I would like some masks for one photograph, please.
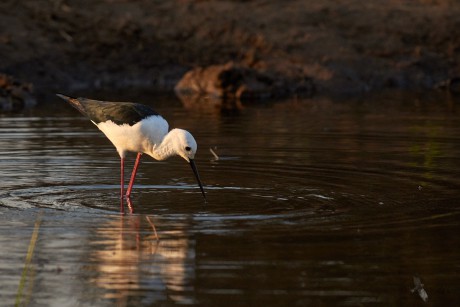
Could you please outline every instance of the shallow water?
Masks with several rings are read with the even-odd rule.
[[[93,125],[71,108],[53,99],[40,108],[20,114],[3,114],[0,119],[0,305],[61,306],[138,306],[183,304],[217,306],[253,305],[278,306],[420,306],[424,301],[413,292],[415,275],[420,277],[431,305],[460,305],[460,238],[459,174],[460,168],[460,102],[447,97],[425,98],[398,95],[337,102],[321,98],[244,106],[238,111],[219,110],[213,106],[194,106],[169,97],[158,98],[155,94],[140,94],[136,100],[144,103],[156,100],[155,108],[168,119],[171,126],[189,129],[198,141],[197,165],[207,193],[208,203],[204,203],[189,166],[177,157],[161,163],[143,156],[132,198],[134,213],[119,214],[119,160],[113,147]],[[29,266],[26,258],[30,245],[35,247]],[[131,154],[127,168],[127,178],[135,156]],[[30,243],[35,228],[37,240]],[[217,162],[210,148],[220,157]],[[106,98],[100,93],[91,96]],[[158,233],[158,242],[152,224]]]

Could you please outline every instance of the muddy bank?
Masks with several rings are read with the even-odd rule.
[[[0,71],[34,84],[37,92],[59,91],[74,92],[97,88],[143,87],[162,90],[172,90],[186,72],[194,68],[225,64],[231,62],[261,74],[273,76],[295,88],[298,82],[311,81],[316,92],[323,94],[355,94],[391,88],[414,90],[444,88],[458,90],[460,71],[460,5],[448,0],[374,1],[367,3],[353,0],[333,1],[284,1],[266,0],[244,1],[218,1],[76,0],[1,1],[0,8]]]

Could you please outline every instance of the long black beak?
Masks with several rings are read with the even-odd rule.
[[[196,178],[201,191],[203,196],[205,200],[206,201],[207,201],[205,193],[201,182],[199,174],[194,161],[193,159],[190,159],[190,165],[193,171]]]

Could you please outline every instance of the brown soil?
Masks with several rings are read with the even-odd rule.
[[[143,0],[6,0],[0,2],[0,71],[34,84],[39,93],[55,90],[76,93],[84,89],[142,87],[171,91],[186,71],[195,67],[234,62],[260,72],[279,76],[296,83],[311,78],[317,91],[323,94],[361,93],[389,88],[408,89],[458,88],[460,73],[460,2],[452,0],[377,0],[371,1],[349,0],[293,0],[289,1],[267,0],[242,1],[194,0],[159,1]]]

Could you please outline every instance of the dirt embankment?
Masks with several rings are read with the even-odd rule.
[[[158,1],[142,0],[12,0],[0,2],[0,71],[34,84],[39,92],[55,90],[76,92],[83,89],[100,88],[146,87],[163,90],[171,90],[189,69],[232,62],[294,89],[285,94],[295,94],[297,86],[306,82],[322,94],[353,94],[389,88],[411,89],[430,89],[442,87],[458,91],[460,82],[460,2],[451,0],[379,0],[373,1],[341,0],[312,1],[298,0],[287,1],[267,0],[242,1],[195,0]]]

